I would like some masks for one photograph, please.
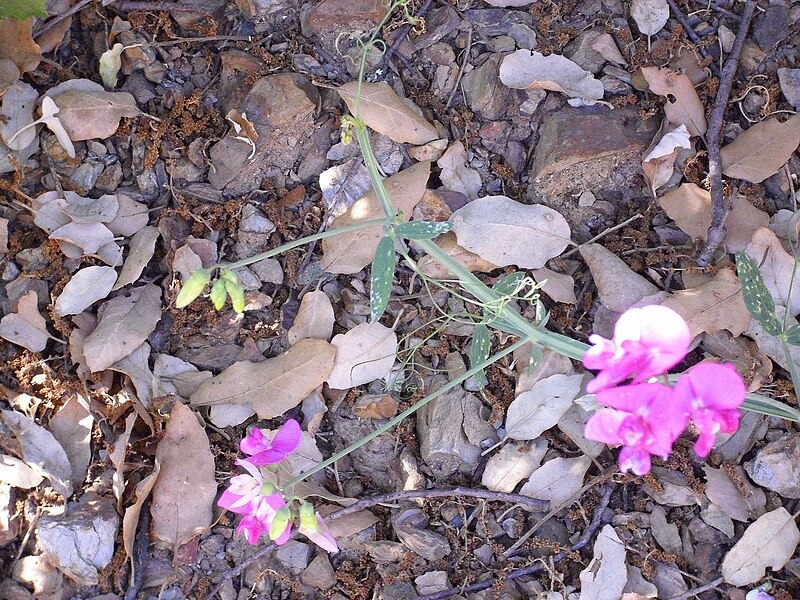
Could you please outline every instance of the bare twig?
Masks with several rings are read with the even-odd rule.
[[[78,12],[95,0],[81,0],[66,11],[59,15],[55,16],[47,21],[41,22],[34,28],[33,35],[34,38],[38,37],[53,28],[57,24]]]
[[[604,490],[600,501],[593,514],[593,518],[580,539],[572,545],[569,551],[561,551],[551,557],[551,562],[557,562],[564,559],[571,553],[579,550],[587,546],[602,522],[603,513],[607,507],[614,488],[609,484]],[[419,597],[419,600],[441,600],[456,595],[462,595],[487,589],[496,584],[497,580],[491,579],[461,588],[455,588],[432,594]],[[522,577],[534,574],[545,569],[541,564],[535,564],[528,567],[513,571],[503,577],[509,581]]]
[[[468,32],[468,38],[464,52],[464,56],[458,72],[454,86],[447,99],[445,106],[448,109],[459,88],[465,69],[470,57],[470,52],[472,44],[473,29],[471,27]]]
[[[730,208],[724,197],[720,149],[720,137],[724,116],[744,42],[756,6],[754,0],[747,0],[745,6],[738,31],[730,54],[723,67],[718,90],[710,118],[706,138],[706,144],[708,152],[710,189],[712,205],[712,222],[709,228],[705,245],[696,261],[699,266],[704,267],[710,264],[717,249],[725,238],[725,224]]]
[[[715,588],[724,582],[724,578],[720,577],[707,584],[703,585],[671,598],[668,600],[685,600],[694,597],[703,592],[708,591]]]
[[[682,26],[688,37],[695,45],[702,58],[707,59],[708,55],[698,35],[691,26],[675,0],[667,0],[674,16]],[[714,76],[718,77],[720,76],[719,69],[713,61],[710,61],[708,66]]]
[[[413,27],[413,23],[408,23],[400,29],[391,45],[385,53],[381,62],[382,64],[386,64],[389,62],[404,38],[406,37]],[[432,0],[425,0],[425,1],[414,16],[417,18],[421,18],[425,16],[429,9],[432,3]]]
[[[115,2],[110,5],[122,12],[141,11],[174,12],[192,12],[207,15],[212,14],[208,7],[193,5],[184,5],[170,2],[148,1],[124,0],[120,2]]]
[[[579,251],[581,245],[593,243],[609,234],[622,228],[639,219],[644,217],[640,214],[636,214],[626,220],[607,229],[598,234],[583,244],[578,245],[574,248],[564,254],[561,255],[560,258],[566,258]]]
[[[363,499],[349,506],[336,511],[325,517],[326,521],[334,520],[379,504],[383,504],[400,500],[429,499],[447,497],[466,497],[517,504],[536,510],[543,510],[548,505],[546,501],[537,500],[524,495],[463,487],[457,487],[450,489],[411,490],[388,493]],[[205,600],[210,600],[219,592],[226,581],[239,575],[251,564],[268,552],[274,543],[270,542],[232,569],[225,572],[220,581],[207,596]]]
[[[738,23],[741,19],[739,15],[723,8],[708,0],[693,0],[694,4],[699,6],[703,6],[705,11],[712,10],[733,20]],[[700,10],[695,12],[701,12]]]

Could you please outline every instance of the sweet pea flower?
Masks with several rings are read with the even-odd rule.
[[[335,553],[339,551],[338,545],[332,533],[318,512],[315,513],[312,505],[304,502],[300,505],[298,531],[320,547],[331,553]]]
[[[249,435],[242,439],[239,446],[242,452],[251,456],[248,461],[257,466],[274,464],[283,460],[298,447],[301,439],[301,429],[299,423],[293,419],[289,419],[277,432],[271,442],[260,428],[253,428]]]
[[[244,534],[250,544],[255,544],[263,532],[269,532],[273,520],[279,509],[287,504],[281,495],[273,492],[274,488],[270,483],[265,481],[256,467],[246,460],[240,460],[236,463],[247,470],[249,474],[232,477],[229,487],[223,493],[217,503],[220,507],[240,515],[244,515],[237,529],[238,533]],[[281,544],[288,540],[291,532],[288,526],[276,540],[276,544]]]
[[[744,402],[746,391],[745,383],[732,365],[706,362],[694,366],[679,379],[674,389],[674,396],[677,402],[685,406],[689,416],[700,433],[699,437],[694,446],[696,453],[701,457],[707,456],[713,446],[716,433],[734,433],[738,428],[740,416],[739,406]]]
[[[585,427],[585,438],[607,444],[624,446],[619,455],[620,469],[624,472],[631,471],[637,475],[644,475],[651,470],[651,454],[667,459],[675,441],[687,425],[688,419],[686,408],[676,401],[671,387],[656,383],[643,383],[603,390],[597,394],[597,401],[611,408],[601,409],[591,416]]]
[[[588,369],[601,371],[587,386],[588,393],[596,393],[633,377],[632,383],[636,384],[665,372],[683,359],[687,353],[691,339],[689,329],[682,317],[669,308],[655,305],[631,309],[625,312],[616,323],[613,339],[609,340],[595,334],[589,337],[592,346],[583,357],[583,364]]]

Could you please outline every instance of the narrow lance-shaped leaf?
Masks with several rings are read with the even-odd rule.
[[[491,342],[490,333],[487,325],[480,323],[475,328],[469,355],[470,366],[473,367],[486,360],[489,356],[491,348]],[[474,376],[481,387],[485,386],[488,382],[483,369]]]
[[[380,240],[372,265],[371,274],[370,305],[371,321],[376,323],[384,313],[387,306],[391,292],[395,263],[394,236],[387,235]]]
[[[785,333],[785,341],[791,345],[800,346],[800,325],[794,325],[787,329]]]
[[[775,314],[775,306],[774,301],[764,282],[757,264],[754,259],[744,252],[736,253],[737,272],[742,286],[743,299],[751,315],[764,329],[768,333],[772,335],[780,335],[782,327]]]
[[[420,240],[431,239],[452,230],[452,224],[448,221],[437,222],[427,221],[412,221],[410,222],[402,223],[394,227],[395,233],[400,237],[412,240]]]

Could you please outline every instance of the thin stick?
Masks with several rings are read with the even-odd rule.
[[[693,589],[681,594],[677,596],[672,597],[668,600],[685,600],[694,597],[699,594],[703,592],[708,591],[715,588],[724,582],[724,578],[720,577],[707,584]]]
[[[122,12],[139,11],[176,12],[193,12],[211,16],[212,12],[206,7],[175,4],[167,2],[126,0],[125,1],[112,3],[111,6]]]
[[[560,258],[566,258],[579,251],[581,245],[593,243],[613,232],[618,230],[639,219],[643,218],[642,214],[637,214],[624,221],[601,232],[583,244],[577,246],[568,252],[560,256]]]
[[[523,495],[462,487],[458,487],[451,489],[409,490],[383,494],[363,499],[349,506],[336,511],[325,517],[327,522],[365,509],[380,504],[401,500],[428,499],[446,497],[464,497],[477,498],[492,501],[499,501],[522,505],[537,510],[541,510],[546,507],[547,502],[531,498]],[[205,599],[210,600],[219,592],[226,581],[238,576],[251,564],[269,551],[275,542],[270,542],[231,570],[225,572],[221,580],[211,591]]]
[[[35,28],[33,36],[35,38],[40,36],[51,29],[56,25],[62,21],[78,12],[94,0],[80,0],[79,2],[63,13],[52,18],[44,22],[40,22],[40,27]]]
[[[406,23],[399,31],[394,41],[385,53],[381,62],[382,65],[388,63],[399,46],[411,30],[414,25],[411,23]],[[420,18],[424,17],[432,4],[432,0],[426,0],[415,15],[415,18]]]
[[[697,34],[691,26],[679,7],[676,2],[676,0],[667,0],[674,16],[682,26],[688,37],[695,45],[702,58],[707,59],[708,55],[700,39]],[[712,60],[708,66],[714,76],[719,77],[720,73],[718,68]]]
[[[473,30],[471,27],[468,32],[468,37],[466,46],[464,52],[464,56],[458,72],[454,86],[449,95],[444,108],[449,108],[452,101],[459,88],[467,64],[469,60],[472,42]]]
[[[701,11],[696,11],[694,12],[713,11],[717,12],[720,14],[730,18],[738,23],[741,19],[741,17],[735,13],[734,13],[716,5],[713,2],[701,0],[693,0],[694,4],[706,7]]]
[[[607,507],[614,488],[610,485],[605,488],[599,504],[594,511],[592,520],[579,541],[572,546],[569,551],[562,551],[552,556],[551,561],[556,562],[564,559],[572,553],[581,549],[588,545],[594,534],[601,525],[603,513]],[[487,589],[496,584],[497,580],[491,579],[460,588],[455,588],[432,594],[418,597],[418,600],[440,600],[456,595],[462,595]],[[504,576],[504,580],[510,581],[525,576],[534,574],[545,569],[540,563],[514,571]]]
[[[718,91],[711,114],[706,139],[708,153],[710,189],[712,205],[712,222],[708,230],[705,245],[696,261],[699,266],[704,267],[710,264],[716,251],[723,242],[725,235],[725,224],[730,208],[725,201],[722,174],[720,147],[720,136],[723,124],[724,114],[730,95],[734,77],[737,70],[740,56],[756,5],[753,0],[747,0],[745,6],[738,31],[730,54],[723,67]]]

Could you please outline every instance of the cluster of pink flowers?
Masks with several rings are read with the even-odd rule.
[[[273,484],[265,480],[259,467],[273,465],[283,460],[298,448],[301,438],[301,428],[297,421],[290,419],[282,426],[270,441],[261,429],[255,428],[240,442],[240,450],[250,458],[238,460],[236,464],[244,468],[248,474],[234,476],[218,501],[219,506],[243,516],[236,531],[244,535],[250,544],[256,544],[264,532],[278,545],[285,543],[291,537],[292,523],[296,523],[299,532],[328,552],[338,552],[338,546],[333,535],[319,514],[315,512],[311,504],[301,501],[297,511],[293,511],[291,503],[287,503],[282,495]]]
[[[642,475],[651,470],[651,454],[667,459],[675,442],[691,421],[700,434],[693,448],[703,458],[711,451],[717,432],[731,433],[737,430],[740,416],[739,407],[744,400],[746,389],[743,381],[732,365],[705,362],[692,367],[678,381],[674,387],[649,380],[665,373],[685,358],[692,338],[685,321],[671,309],[659,305],[627,310],[618,321],[611,341],[595,334],[588,338],[593,345],[584,355],[583,363],[586,368],[600,371],[586,388],[605,408],[599,410],[587,422],[585,432],[587,439],[623,447],[619,456],[620,470]]]

